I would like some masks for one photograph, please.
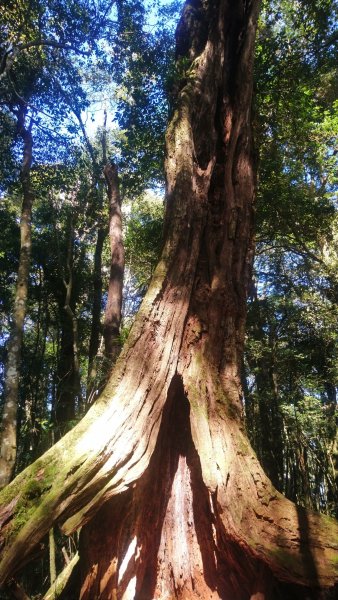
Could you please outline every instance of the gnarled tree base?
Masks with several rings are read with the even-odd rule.
[[[176,375],[171,384],[156,447],[146,471],[132,489],[109,500],[82,530],[80,540],[80,568],[77,574],[76,587],[65,593],[63,599],[78,597],[82,600],[108,599],[134,600],[171,599],[188,600],[198,598],[205,600],[262,600],[324,598],[317,589],[316,568],[310,549],[304,545],[303,565],[312,583],[312,590],[301,586],[282,586],[268,565],[257,557],[257,553],[240,537],[225,528],[222,518],[223,510],[217,500],[217,493],[211,494],[203,480],[200,459],[192,439],[190,423],[190,407],[184,392],[181,378]],[[263,528],[261,543],[265,542]]]

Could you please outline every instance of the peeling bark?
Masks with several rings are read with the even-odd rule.
[[[31,183],[31,171],[33,144],[32,131],[33,119],[27,129],[25,123],[27,108],[23,106],[18,111],[18,131],[23,141],[23,160],[20,175],[23,195],[20,224],[20,248],[19,263],[15,297],[14,303],[12,329],[8,343],[5,380],[5,398],[2,416],[0,439],[0,489],[7,485],[12,478],[15,466],[17,451],[17,416],[19,397],[19,388],[21,353],[27,301],[32,239],[31,238],[31,224],[32,208],[34,200],[34,193]]]
[[[164,251],[127,342],[104,391],[79,425],[9,485],[0,498],[3,504],[1,583],[27,562],[34,547],[54,523],[59,523],[67,534],[82,526],[77,592],[63,598],[93,599],[207,598],[227,600],[276,599],[279,582],[301,585],[299,598],[306,596],[305,588],[328,588],[338,581],[338,526],[334,520],[299,508],[278,493],[264,473],[246,437],[243,426],[240,375],[244,336],[246,293],[249,285],[253,251],[252,226],[255,175],[250,118],[253,49],[259,2],[217,0],[203,3],[196,0],[186,5],[178,30],[178,57],[187,55],[192,64],[181,87],[166,138],[167,207]]]

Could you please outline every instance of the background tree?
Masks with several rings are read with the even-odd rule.
[[[33,146],[32,129],[33,122],[32,117],[28,126],[25,122],[26,112],[25,106],[21,105],[18,111],[18,125],[19,133],[23,140],[23,157],[20,175],[23,197],[20,224],[20,250],[17,281],[13,314],[13,326],[8,345],[5,384],[5,398],[1,424],[0,443],[0,488],[4,487],[11,479],[14,469],[16,459],[18,394],[23,327],[26,311],[29,272],[31,249],[31,214],[34,196],[31,184],[31,171]]]
[[[24,321],[26,312],[31,248],[32,209],[35,193],[31,175],[31,168],[60,158],[55,149],[55,139],[62,137],[57,131],[58,126],[73,128],[66,115],[69,111],[68,97],[71,92],[72,104],[77,115],[87,105],[86,92],[79,76],[84,56],[89,57],[98,52],[97,41],[107,23],[107,16],[112,6],[111,2],[84,6],[82,2],[71,3],[60,1],[49,3],[28,1],[10,4],[1,21],[1,78],[0,82],[1,110],[5,120],[5,135],[6,150],[14,156],[18,148],[16,137],[23,140],[23,155],[21,173],[23,203],[21,213],[21,248],[18,269],[18,276],[13,313],[13,329],[8,343],[5,404],[3,409],[1,443],[1,486],[8,482],[13,474],[16,456],[17,420],[21,354]],[[65,279],[67,291],[64,304],[68,317],[63,319],[65,325],[70,318],[71,326],[62,337],[62,358],[59,364],[58,419],[68,420],[75,415],[71,399],[67,397],[67,390],[72,387],[71,398],[75,392],[81,397],[77,345],[77,324],[71,307],[72,285],[72,232],[71,216],[67,259],[68,273]],[[17,136],[13,135],[11,148],[9,136],[13,120],[17,122]],[[73,354],[73,367],[69,368],[69,354]],[[32,131],[33,125],[35,131],[34,158]],[[89,25],[93,20],[95,27]],[[75,380],[69,384],[70,378]]]
[[[294,501],[336,514],[337,491],[331,458],[336,436],[336,419],[337,350],[334,332],[337,324],[336,277],[332,270],[332,259],[327,260],[327,248],[334,248],[336,167],[335,140],[338,133],[335,112],[336,65],[334,60],[337,38],[334,34],[335,3],[305,3],[300,7],[288,2],[263,3],[257,46],[255,127],[260,156],[257,225],[256,288],[249,303],[248,340],[246,355],[246,409],[248,429],[253,444],[267,472],[279,489]]]

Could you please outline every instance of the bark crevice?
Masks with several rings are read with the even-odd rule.
[[[81,567],[76,594],[81,600],[117,598],[134,598],[138,600],[161,599],[168,593],[175,599],[190,599],[198,597],[228,600],[247,600],[257,593],[265,593],[264,598],[278,599],[278,585],[271,572],[244,541],[229,533],[222,518],[224,510],[217,497],[217,490],[212,494],[204,482],[199,454],[193,442],[190,419],[190,407],[181,376],[176,372],[170,384],[155,448],[146,471],[138,481],[126,491],[108,501],[81,531],[80,544],[80,563]],[[71,599],[66,592],[61,599]],[[74,596],[74,581],[71,592]]]

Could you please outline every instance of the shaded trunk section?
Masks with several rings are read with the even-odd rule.
[[[97,375],[97,360],[96,360],[100,345],[101,327],[102,287],[103,289],[102,272],[102,254],[104,241],[106,237],[106,229],[102,227],[99,227],[97,234],[94,257],[93,280],[93,299],[92,308],[91,331],[88,355],[87,399],[87,403],[90,404],[94,398],[93,397]]]
[[[253,327],[255,340],[258,340],[262,348],[261,353],[246,356],[250,371],[255,377],[254,391],[250,393],[247,388],[245,396],[245,407],[248,408],[247,415],[248,429],[254,433],[252,441],[263,468],[275,487],[282,493],[285,489],[284,448],[286,443],[283,437],[284,424],[279,405],[279,395],[276,364],[276,334],[273,323],[264,322],[259,301],[256,296],[253,306]]]
[[[111,261],[106,309],[104,319],[103,333],[105,346],[105,356],[111,363],[115,361],[121,349],[120,337],[120,330],[124,267],[125,258],[124,255],[124,248],[122,236],[122,222],[121,201],[117,171],[117,167],[109,161],[104,168],[104,173],[107,185],[107,190],[109,205],[109,232],[111,256]]]
[[[77,318],[75,312],[73,271],[74,217],[70,214],[66,262],[66,275],[63,282],[65,290],[64,303],[60,307],[61,339],[59,353],[57,375],[57,386],[56,401],[54,409],[54,421],[57,427],[59,437],[65,433],[73,423],[76,415],[80,413],[83,406],[78,346],[79,342]]]
[[[20,249],[18,273],[13,313],[12,329],[8,343],[5,382],[5,398],[2,417],[0,440],[0,488],[4,487],[11,480],[15,466],[17,450],[17,416],[19,397],[20,366],[25,317],[26,313],[32,241],[31,228],[32,208],[35,196],[31,183],[31,172],[33,143],[32,132],[33,119],[31,119],[29,127],[25,127],[25,122],[27,110],[26,106],[21,106],[18,115],[18,132],[23,141],[23,160],[20,174],[23,195],[20,224]]]
[[[84,557],[80,566],[80,589],[75,594],[82,600],[117,598],[136,598],[140,600],[171,598],[215,598],[246,600],[256,592],[274,588],[274,581],[262,564],[236,546],[235,541],[221,525],[216,497],[211,494],[203,482],[200,460],[192,439],[189,414],[190,407],[185,395],[181,378],[176,374],[171,383],[156,447],[146,472],[133,489],[106,504],[82,532],[80,540],[80,554]],[[266,580],[263,585],[263,572]]]
[[[155,449],[146,472],[132,488],[108,501],[81,531],[79,551],[81,559],[59,600],[91,600],[95,598],[106,600],[114,598],[142,600],[170,598],[189,600],[200,598],[214,600],[303,600],[324,598],[319,591],[306,587],[279,582],[265,563],[256,556],[254,551],[224,526],[222,515],[223,510],[215,493],[211,493],[203,481],[201,462],[192,438],[189,403],[185,394],[181,377],[175,374],[170,386]],[[298,516],[303,538],[302,560],[307,563],[312,579],[316,580],[316,565],[308,545],[309,526],[304,509],[299,509]],[[325,597],[333,599],[335,595],[328,593]]]

